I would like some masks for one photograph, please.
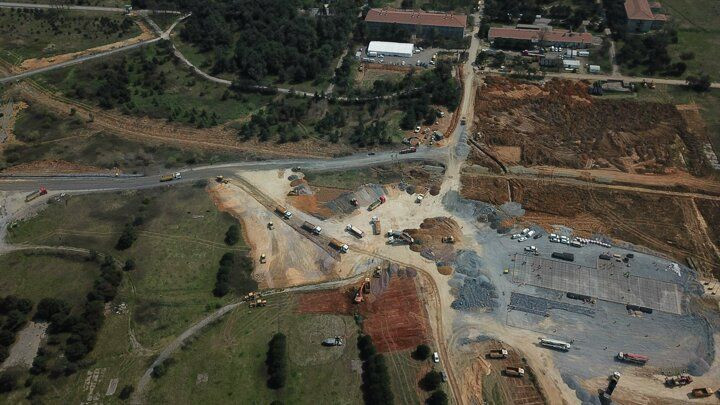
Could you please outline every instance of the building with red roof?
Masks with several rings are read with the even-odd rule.
[[[657,2],[648,2],[648,0],[626,0],[624,4],[627,18],[627,32],[647,32],[651,30],[661,28],[667,19],[667,16],[661,12],[662,5]]]
[[[426,36],[438,34],[445,37],[462,39],[467,21],[467,16],[463,14],[429,12],[410,10],[384,9],[375,8],[377,9],[370,9],[365,17],[365,21],[370,32],[376,32],[379,30],[396,28],[404,30],[416,35],[422,36]]]
[[[582,33],[559,29],[544,28],[540,29],[533,29],[506,27],[491,27],[488,33],[488,40],[492,42],[497,39],[502,39],[522,41],[527,41],[533,45],[542,46],[558,46],[574,48],[586,48],[600,44],[600,40],[591,34],[586,32]]]

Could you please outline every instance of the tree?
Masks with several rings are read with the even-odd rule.
[[[123,269],[125,271],[130,271],[135,269],[136,268],[136,264],[134,260],[132,259],[127,259],[124,264]]]
[[[422,344],[417,346],[415,351],[412,353],[412,357],[417,360],[426,360],[430,357],[431,351],[430,347],[424,344]]]
[[[48,392],[48,382],[44,379],[35,379],[32,384],[29,396],[31,398],[44,395]]]
[[[116,250],[125,250],[132,246],[137,237],[134,227],[130,224],[126,224],[120,237],[116,245]]]
[[[436,390],[438,391],[433,392],[430,396],[426,401],[426,405],[447,405],[448,403],[448,398],[445,392],[441,390]]]
[[[122,400],[127,400],[134,391],[134,387],[133,386],[128,384],[123,387],[118,397]]]
[[[431,370],[419,381],[419,385],[423,390],[428,391],[432,391],[438,388],[438,387],[442,381],[442,376],[438,371]]]
[[[274,389],[282,388],[285,384],[287,371],[286,340],[286,336],[281,333],[276,333],[268,344],[268,350],[266,358],[266,363],[268,375],[267,384],[269,388]]]
[[[371,337],[368,335],[364,335],[358,338],[358,348],[360,352],[360,356],[361,360],[365,361],[371,358],[377,352],[373,344]]]
[[[16,388],[17,384],[17,378],[16,374],[9,372],[5,372],[0,375],[0,393],[10,392]]]
[[[240,230],[238,226],[239,225],[233,224],[228,229],[225,236],[225,243],[230,246],[234,245],[239,241],[240,237]]]
[[[704,92],[709,90],[711,86],[711,80],[709,75],[705,74],[701,74],[700,76],[688,76],[686,79],[687,87],[697,92]]]

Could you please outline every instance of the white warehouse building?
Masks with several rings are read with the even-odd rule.
[[[398,43],[394,42],[372,41],[368,44],[367,56],[374,57],[381,54],[387,56],[410,57],[413,55],[414,46],[410,43]]]

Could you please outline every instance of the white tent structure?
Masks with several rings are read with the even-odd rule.
[[[413,55],[414,46],[410,43],[382,42],[383,41],[371,41],[368,46],[367,55],[373,57],[381,54],[387,56],[410,57]]]

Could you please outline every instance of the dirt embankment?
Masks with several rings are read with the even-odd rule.
[[[3,174],[25,174],[42,175],[46,174],[50,175],[59,173],[68,174],[111,174],[115,172],[108,169],[92,166],[81,165],[62,160],[44,160],[42,161],[35,161],[10,167],[2,171]]]
[[[366,300],[359,304],[354,304],[353,299],[355,292],[355,287],[335,290],[308,293],[300,295],[297,310],[302,313],[326,313],[351,315],[359,312],[363,319],[363,330],[372,337],[379,352],[386,352],[410,349],[429,340],[430,332],[427,314],[419,301],[415,278],[402,273],[392,276],[387,289],[379,294],[365,294]]]
[[[489,145],[499,147],[499,154],[527,166],[546,165],[573,168],[611,168],[632,173],[672,173],[678,170],[687,170],[696,175],[706,175],[708,166],[701,147],[703,142],[688,127],[683,117],[672,104],[644,103],[628,100],[594,98],[587,94],[587,84],[571,81],[553,80],[543,85],[517,83],[504,78],[488,77],[484,88],[477,92],[475,107],[476,122],[483,141]],[[520,148],[520,155],[518,160],[517,151],[506,147]]]
[[[454,244],[461,241],[462,234],[461,229],[457,222],[451,218],[445,217],[438,217],[434,218],[425,218],[418,229],[408,229],[404,230],[416,241],[409,247],[412,251],[419,252],[425,256],[431,255],[436,262],[447,263],[451,262],[455,256],[455,251]],[[449,266],[441,265],[437,268],[442,274],[449,275],[453,271]]]
[[[580,235],[602,234],[667,254],[684,263],[689,256],[698,261],[704,271],[712,271],[720,275],[720,264],[717,259],[716,248],[708,235],[717,239],[717,231],[720,219],[720,215],[714,215],[718,210],[717,202],[674,196],[659,195],[567,184],[561,185],[539,179],[513,179],[493,178],[464,174],[462,178],[462,193],[465,197],[498,205],[506,203],[511,195],[513,201],[521,203],[527,214],[521,220],[538,224],[549,229],[552,225],[561,224],[572,228]]]

